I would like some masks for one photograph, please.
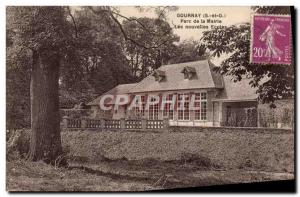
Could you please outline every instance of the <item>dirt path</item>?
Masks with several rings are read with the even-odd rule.
[[[287,173],[254,171],[238,170],[204,169],[205,168],[187,164],[183,165],[165,162],[157,164],[142,164],[138,162],[119,161],[115,162],[109,161],[111,162],[103,162],[100,164],[72,164],[70,168],[83,170],[87,173],[95,175],[104,176],[115,180],[127,182],[128,181],[139,182],[146,186],[146,189],[152,190],[153,189],[165,189],[189,187],[195,187],[213,185],[237,183],[244,183],[277,180],[285,180],[294,178],[293,174]]]
[[[277,172],[263,172],[240,170],[228,170],[204,167],[200,167],[196,165],[188,164],[181,164],[169,162],[162,162],[128,161],[124,160],[112,161],[105,161],[95,164],[72,163],[68,169],[64,168],[56,168],[41,162],[29,162],[20,160],[18,161],[7,162],[7,190],[10,191],[136,191],[155,190],[176,188],[193,187],[224,184],[253,182],[275,180],[282,180],[293,179],[293,174]]]

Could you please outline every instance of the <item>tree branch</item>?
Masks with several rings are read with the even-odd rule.
[[[74,26],[75,32],[75,37],[78,38],[78,29],[74,18],[68,5],[67,7],[68,13],[70,16],[72,20]]]
[[[127,40],[128,40],[132,42],[136,45],[146,49],[154,48],[152,47],[148,47],[144,45],[139,43],[133,39],[129,37],[128,36],[124,29],[123,28],[122,24],[113,16],[113,13],[110,13],[111,18],[113,19],[118,26],[122,33],[126,41]]]
[[[150,34],[153,35],[153,34],[155,35],[159,35],[157,34],[153,31],[151,31],[140,21],[136,18],[130,18],[120,14],[111,10],[111,13],[121,17],[129,21],[135,21],[145,30]]]
[[[126,19],[127,20],[131,21],[135,21],[139,23],[143,28],[153,35],[155,33],[153,33],[146,28],[144,24],[141,23],[141,22],[134,18],[129,18],[111,10],[110,7],[106,7],[100,11],[95,10],[91,5],[90,7],[88,7],[91,11],[97,15],[101,14],[104,12],[106,12],[113,20],[117,25],[119,28],[125,39],[126,40],[130,41],[136,45],[145,49],[156,49],[163,45],[169,41],[170,41],[174,38],[163,41],[159,44],[157,44],[154,46],[147,46],[140,43],[128,36],[122,25],[114,15],[115,14]],[[160,35],[159,35],[160,37],[162,36]]]

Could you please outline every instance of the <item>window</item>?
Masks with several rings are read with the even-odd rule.
[[[170,105],[170,108],[169,108],[169,118],[170,120],[173,120],[173,117],[174,117],[174,112],[173,109],[172,110]],[[171,105],[171,104],[170,104]]]
[[[135,102],[135,106],[131,106],[133,107],[128,109],[130,109],[128,116],[130,118],[131,118],[135,119],[140,117],[140,111],[141,111],[139,107],[139,101],[137,100],[132,100],[132,102]],[[139,95],[135,95],[136,97]]]
[[[201,100],[206,100],[207,98],[207,93],[205,92],[201,92]]]
[[[166,117],[167,117],[172,120],[173,118],[173,109],[171,108],[172,104],[170,103],[165,103],[164,107],[163,116]],[[168,94],[168,96],[166,98],[167,101],[172,101],[173,94],[172,96],[172,94]]]
[[[184,79],[188,79],[189,77],[188,72],[184,72]]]
[[[189,115],[190,117],[189,106],[189,94],[178,94],[177,108],[178,114],[178,120],[188,120],[190,119]],[[180,106],[183,104],[183,107]],[[184,103],[183,101],[184,99]]]
[[[200,102],[199,101],[195,101],[195,106],[197,109],[195,111],[195,120],[200,120]]]
[[[154,75],[155,81],[156,81],[160,82],[164,80],[166,76],[165,75],[165,71],[157,70],[155,70],[152,75],[153,77]]]
[[[206,120],[207,118],[207,101],[202,101],[201,104],[201,120]]]
[[[164,105],[163,116],[165,117],[169,116],[168,115],[169,108],[169,106],[170,108],[169,103],[167,103]]]
[[[149,105],[149,114],[148,112],[149,116],[149,119],[152,120],[156,120],[158,119],[159,111],[159,104],[154,104],[156,105]],[[151,98],[151,101],[154,101],[154,98]]]
[[[183,67],[185,68],[180,72],[184,74],[184,79],[192,79],[194,75],[195,77],[196,73],[196,69],[195,68],[190,66],[185,66],[187,67]]]
[[[142,107],[141,111],[141,115],[144,116],[145,116],[145,112],[146,100],[146,96],[142,95],[144,96],[141,96]]]
[[[194,119],[196,120],[200,120],[200,106],[201,94],[199,93],[195,93],[195,101],[194,105],[196,109],[195,108],[194,114],[195,112],[195,116]]]
[[[194,106],[198,108],[194,111],[195,119],[196,120],[207,120],[207,94],[206,92],[203,92],[199,93],[195,93],[195,104]]]
[[[153,105],[150,105],[149,108],[149,119],[152,120],[156,120],[158,119],[159,109],[159,105],[157,104]]]
[[[189,120],[189,102],[185,102],[184,105],[184,118],[183,116],[184,120]]]
[[[181,104],[182,94],[178,94],[177,99],[177,115],[178,113],[177,117],[178,115],[178,120],[183,120],[183,111],[180,106]]]
[[[201,97],[200,98],[200,93],[195,93],[195,101],[199,101]]]
[[[145,116],[145,108],[146,104],[144,103],[142,103],[141,115],[144,116]]]
[[[132,114],[134,117],[134,118],[138,118],[140,116],[140,112],[139,107],[133,107],[132,110],[133,111]]]
[[[153,116],[153,112],[154,106],[153,105],[149,105],[149,120],[153,120],[154,114]]]
[[[158,118],[159,110],[159,106],[160,105],[156,104],[154,106],[154,120],[157,120]]]

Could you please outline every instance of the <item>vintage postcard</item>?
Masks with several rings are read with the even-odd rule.
[[[172,191],[225,192],[295,192],[295,160],[294,155],[295,99],[295,10],[290,6],[94,6],[6,6],[6,190],[10,192],[62,192],[128,192],[151,191],[168,192]]]

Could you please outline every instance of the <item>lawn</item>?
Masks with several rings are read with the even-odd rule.
[[[70,154],[80,160],[90,162],[101,162],[104,158],[115,159],[125,158],[129,160],[134,160],[155,159],[161,161],[180,160],[182,156],[189,155],[196,157],[205,159],[225,170],[232,169],[242,169],[258,171],[285,172],[294,172],[294,137],[293,133],[254,133],[250,131],[220,132],[145,132],[114,131],[67,131],[62,133],[62,138],[65,149],[69,150]]]
[[[216,132],[209,133],[201,132],[175,133],[167,132],[149,132],[107,131],[103,132],[93,131],[63,131],[62,136],[63,147],[68,156],[70,166],[66,168],[58,168],[39,162],[29,162],[19,158],[11,156],[7,163],[7,191],[138,191],[201,186],[255,182],[275,180],[285,180],[294,179],[294,159],[293,134],[260,134],[248,132],[234,132],[230,133]],[[23,147],[29,142],[22,142]],[[24,135],[23,139],[28,139]]]
[[[16,161],[7,162],[7,190],[10,191],[134,191],[155,190],[177,188],[206,186],[210,185],[229,184],[255,182],[274,180],[284,180],[293,179],[293,174],[289,173],[277,173],[237,170],[229,170],[207,169],[191,164],[175,164],[171,163],[143,164],[139,162],[121,161],[107,161],[100,164],[83,164],[74,163],[68,168],[63,168],[57,169],[53,166],[47,165],[41,162],[28,162],[21,160]]]

